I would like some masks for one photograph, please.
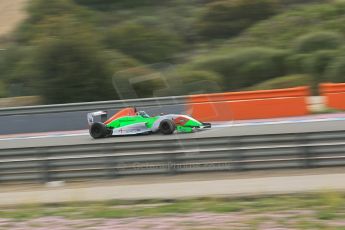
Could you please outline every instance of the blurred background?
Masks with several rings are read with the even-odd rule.
[[[2,0],[2,18],[0,26],[0,98],[30,96],[27,100],[34,104],[43,104],[77,102],[189,94],[197,92],[215,92],[283,88],[310,84],[315,95],[318,82],[345,82],[345,45],[344,41],[345,27],[345,2],[340,0],[310,0],[306,1],[286,0],[192,0],[188,1],[176,0],[159,1],[155,0],[114,0],[22,0],[10,1]],[[152,77],[136,80],[133,86],[133,77],[163,73],[161,77]],[[135,94],[126,93],[128,82],[135,88]],[[26,10],[10,13],[5,9],[24,8]],[[200,82],[212,82],[211,86]]]
[[[324,84],[319,90],[319,83],[345,83],[345,0],[72,0],[0,0],[0,108],[0,132],[0,229],[280,229],[345,229],[345,151],[345,84]],[[86,117],[88,112],[107,110],[111,115],[126,106],[136,106],[152,114],[169,113],[188,114],[201,121],[212,122],[212,128],[203,132],[188,134],[134,136],[94,140],[90,137]],[[214,95],[210,93],[289,88],[297,86],[309,86],[285,90]],[[14,107],[43,104],[64,104],[48,106]],[[177,95],[195,95],[186,97],[157,98]],[[96,103],[65,104],[91,101]]]

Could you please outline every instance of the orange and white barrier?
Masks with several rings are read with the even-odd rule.
[[[321,95],[324,97],[325,103],[327,107],[341,110],[345,110],[345,83],[324,83],[319,85],[319,90]]]
[[[250,119],[271,118],[291,116],[300,116],[309,114],[307,99],[310,94],[308,87],[297,87],[293,88],[272,90],[249,91],[241,92],[235,92],[211,94],[193,95],[189,96],[187,100],[188,113],[200,121],[222,121],[235,120]]]

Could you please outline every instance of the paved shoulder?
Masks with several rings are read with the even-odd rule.
[[[271,177],[211,180],[169,182],[138,184],[101,185],[95,186],[67,188],[48,188],[22,192],[18,191],[0,193],[0,203],[3,205],[12,205],[36,203],[36,204],[45,203],[74,202],[95,201],[99,201],[117,199],[162,199],[187,198],[211,196],[237,196],[258,195],[281,194],[322,191],[330,189],[345,191],[345,173],[335,174],[303,175]]]

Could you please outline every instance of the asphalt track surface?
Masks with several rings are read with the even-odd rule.
[[[190,134],[184,134],[164,135],[158,134],[135,136],[114,137],[95,140],[90,137],[87,130],[47,133],[43,133],[0,136],[0,149],[36,147],[50,146],[73,145],[83,144],[104,143],[129,142],[170,139],[174,140],[178,140],[186,138],[205,138],[210,137],[254,135],[269,134],[292,133],[317,132],[328,131],[345,130],[345,115],[343,114],[340,116],[332,116],[334,117],[325,116],[321,117],[317,116],[311,116],[303,118],[291,118],[280,120],[266,120],[222,123],[214,124],[214,127],[208,130]]]

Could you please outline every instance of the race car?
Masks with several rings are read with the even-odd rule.
[[[150,116],[144,111],[137,111],[136,108],[125,108],[120,111],[107,120],[107,112],[103,111],[99,111],[91,113],[88,113],[87,117],[89,126],[89,133],[94,139],[112,136],[133,135],[140,134],[161,133],[165,135],[173,134],[175,131],[185,133],[189,133],[207,128],[211,128],[211,123],[202,123],[191,117],[186,115],[170,114],[166,115]],[[101,117],[101,121],[96,121],[96,117]]]

